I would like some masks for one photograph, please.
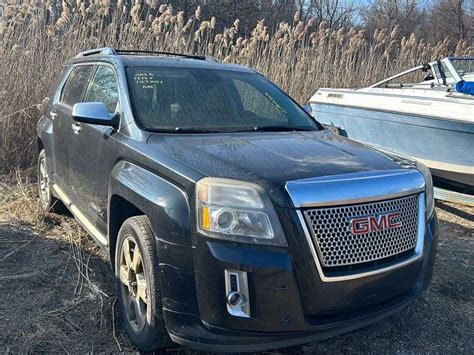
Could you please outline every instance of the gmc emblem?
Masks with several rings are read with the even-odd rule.
[[[376,216],[359,217],[351,220],[351,233],[354,235],[365,234],[373,232],[376,232],[388,229],[394,229],[403,226],[399,218],[400,216],[400,212],[390,212],[385,214],[381,214]]]

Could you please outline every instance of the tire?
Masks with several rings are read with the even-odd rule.
[[[134,346],[143,351],[149,351],[163,349],[173,345],[164,323],[159,278],[159,265],[157,256],[155,239],[148,218],[144,216],[137,216],[126,219],[120,229],[116,246],[115,263],[117,291],[120,308],[125,329]]]
[[[60,213],[64,211],[64,206],[61,201],[52,194],[50,181],[49,179],[49,175],[47,171],[46,158],[45,151],[46,150],[42,149],[39,154],[38,158],[37,169],[37,179],[38,193],[41,204],[44,211],[49,212],[53,212]]]

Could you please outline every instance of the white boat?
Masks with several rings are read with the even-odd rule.
[[[449,57],[441,60],[421,65],[388,78],[366,88],[360,89],[319,89],[310,100],[312,113],[319,122],[336,130],[341,134],[374,147],[412,157],[426,164],[431,169],[437,183],[452,187],[457,191],[470,194],[474,194],[474,94],[464,93],[456,91],[456,86],[462,92],[462,87],[473,86],[474,78],[474,58],[459,58]],[[417,83],[405,83],[401,80],[417,78],[423,76]]]

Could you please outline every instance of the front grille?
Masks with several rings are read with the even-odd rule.
[[[418,231],[418,195],[413,195],[402,198],[354,205],[324,208],[308,209],[303,212],[310,230],[323,267],[338,267],[372,262],[410,251],[416,247]],[[379,216],[392,212],[399,212],[401,216],[397,217],[397,222],[401,222],[401,226],[393,229],[386,228],[379,231],[371,231],[360,234],[352,234],[352,220],[360,217]]]

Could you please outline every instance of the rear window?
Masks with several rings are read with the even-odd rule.
[[[183,132],[189,130],[208,130],[214,132],[251,131],[260,129],[275,128],[281,130],[318,130],[319,127],[312,118],[282,91],[268,80],[259,74],[233,71],[195,68],[145,67],[128,67],[127,73],[131,99],[135,117],[144,129]]]
[[[64,104],[72,107],[76,103],[81,102],[88,84],[89,79],[91,76],[94,66],[92,65],[79,65],[74,68],[71,72],[66,83],[62,93],[61,102]]]

